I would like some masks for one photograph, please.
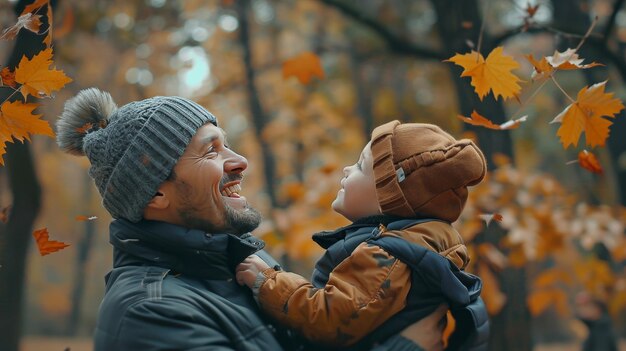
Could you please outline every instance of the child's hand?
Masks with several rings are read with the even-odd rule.
[[[256,255],[250,255],[241,263],[236,267],[236,276],[237,282],[241,285],[246,285],[251,288],[252,288],[256,280],[258,274],[264,270],[270,267],[260,258]]]

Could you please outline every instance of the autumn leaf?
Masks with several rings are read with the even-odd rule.
[[[40,19],[42,15],[34,15],[31,13],[27,13],[20,16],[18,19],[16,24],[4,30],[0,40],[11,40],[15,38],[20,30],[24,28],[32,32],[37,34],[39,31],[42,23]]]
[[[11,68],[7,67],[4,67],[0,72],[0,85],[8,86],[13,88],[17,88],[17,84],[15,81],[15,72],[9,69]]]
[[[302,84],[307,84],[311,82],[312,77],[324,78],[324,73],[319,56],[311,52],[305,52],[284,62],[282,67],[283,71],[283,77],[287,78],[295,75]]]
[[[561,127],[558,129],[557,134],[560,138],[565,149],[571,145],[577,146],[580,137],[583,131],[586,133],[586,144],[592,147],[597,146],[604,146],[609,134],[609,127],[612,123],[611,121],[602,117],[613,117],[625,107],[620,100],[613,97],[613,93],[604,93],[606,81],[596,84],[590,87],[585,87],[579,91],[576,101],[560,113],[551,123],[561,123]]]
[[[76,216],[75,220],[78,221],[90,221],[94,220],[98,218],[97,216],[89,216],[89,217],[82,215],[78,215],[80,216]]]
[[[25,55],[21,60],[15,72],[15,80],[22,85],[20,90],[25,99],[29,94],[39,98],[41,92],[48,97],[54,91],[59,90],[72,80],[63,73],[65,72],[54,69],[49,69],[49,66],[53,63],[52,58],[53,52],[52,48],[48,48],[35,55],[30,61]]]
[[[458,118],[466,123],[473,125],[480,126],[491,129],[498,130],[507,130],[514,129],[518,128],[521,123],[526,121],[527,117],[528,116],[524,116],[515,120],[511,120],[504,123],[500,125],[495,124],[491,121],[478,113],[474,110],[471,115],[471,117],[466,117],[461,115],[457,115],[457,119]]]
[[[24,9],[21,15],[32,12],[39,9],[44,6],[48,4],[48,0],[36,0],[31,4],[27,5]]]
[[[587,151],[588,150],[584,150],[578,153],[578,162],[581,167],[591,172],[599,174],[603,174],[603,170],[598,160],[594,154]]]
[[[501,214],[495,213],[493,214],[483,214],[479,215],[480,218],[485,221],[487,226],[489,226],[490,222],[493,220],[497,221],[498,222],[502,222],[503,217],[502,216]]]
[[[568,70],[585,69],[604,65],[599,63],[593,62],[592,63],[583,65],[582,63],[585,59],[580,59],[575,49],[570,48],[565,51],[561,53],[557,51],[551,56],[545,57],[546,61],[553,67],[559,70]]]
[[[17,141],[30,140],[30,135],[35,134],[39,134],[54,137],[54,133],[47,121],[40,119],[41,115],[37,114],[33,114],[33,110],[39,106],[37,104],[29,103],[23,103],[20,101],[6,102],[0,106],[0,165],[4,164],[2,156],[5,152],[6,142],[12,142],[14,137]]]
[[[37,246],[42,257],[43,256],[61,250],[70,245],[68,244],[57,241],[49,240],[49,234],[46,227],[42,229],[36,230],[33,234],[36,240]]]
[[[494,95],[496,99],[501,96],[505,99],[513,97],[517,98],[520,92],[521,88],[518,83],[522,80],[510,71],[521,66],[512,57],[503,55],[503,47],[496,47],[488,56],[486,60],[480,53],[473,51],[468,54],[458,54],[443,62],[452,62],[464,68],[461,77],[471,77],[471,84],[481,100],[491,91]]]

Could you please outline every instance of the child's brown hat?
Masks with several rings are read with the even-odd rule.
[[[424,216],[433,217],[452,222],[458,219],[467,199],[468,193],[467,187],[478,184],[486,175],[486,163],[484,155],[472,141],[467,139],[457,140],[437,126],[430,124],[413,123],[401,124],[395,120],[373,129],[371,148],[374,162],[373,169],[375,177],[378,201],[383,213],[405,217]]]

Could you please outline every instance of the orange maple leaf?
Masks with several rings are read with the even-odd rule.
[[[317,77],[320,79],[324,79],[324,73],[319,56],[311,52],[305,52],[284,62],[282,67],[283,73],[283,77],[287,78],[295,75],[302,84],[307,84],[311,81],[312,77]]]
[[[40,19],[43,16],[39,15],[34,15],[31,13],[27,13],[20,16],[18,19],[16,24],[4,30],[2,35],[0,39],[11,40],[15,38],[20,30],[24,28],[32,32],[37,34],[39,31],[42,23]]]
[[[54,91],[61,89],[68,83],[73,80],[66,76],[63,71],[48,68],[53,63],[52,58],[53,52],[52,48],[47,48],[36,55],[30,60],[24,55],[15,71],[15,80],[22,85],[21,92],[25,99],[29,94],[39,98],[41,93],[48,96]]]
[[[32,12],[32,11],[37,10],[44,6],[48,4],[50,2],[47,0],[36,0],[31,4],[27,5],[24,9],[21,15]]]
[[[561,127],[558,130],[557,134],[560,138],[565,149],[571,145],[577,146],[580,137],[583,131],[586,133],[586,144],[592,147],[597,146],[604,146],[609,134],[609,126],[613,123],[602,116],[613,118],[625,107],[619,99],[613,98],[613,94],[604,92],[606,81],[596,84],[590,87],[585,87],[579,91],[576,101],[570,105],[557,116],[551,123],[561,123]]]
[[[36,230],[33,233],[33,237],[34,235],[41,257],[46,255],[63,249],[70,245],[59,241],[49,240],[49,234],[46,227],[42,229]]]
[[[30,135],[35,134],[47,135],[51,137],[55,136],[48,122],[40,119],[41,115],[37,114],[33,114],[33,110],[39,106],[37,104],[25,103],[18,101],[13,102],[6,102],[0,105],[0,165],[4,164],[2,156],[5,152],[6,142],[12,142],[14,138],[20,141],[26,140],[30,140]]]
[[[18,85],[15,81],[15,72],[11,71],[9,67],[4,67],[0,72],[0,85],[8,86],[14,88]]]
[[[443,62],[452,62],[464,68],[461,77],[471,77],[471,85],[475,87],[475,91],[481,100],[491,91],[497,99],[500,95],[505,99],[512,97],[518,97],[521,88],[518,83],[522,80],[510,71],[521,66],[512,57],[503,55],[503,47],[497,47],[490,53],[486,60],[479,52],[473,51],[468,54],[458,54]]]
[[[506,130],[518,128],[520,124],[526,120],[528,116],[524,116],[518,119],[508,121],[500,125],[495,124],[490,120],[484,117],[478,113],[474,110],[471,115],[471,117],[466,117],[461,115],[457,115],[457,118],[469,124],[483,127],[495,130]]]
[[[587,151],[588,150],[584,150],[578,153],[578,162],[582,168],[597,174],[603,174],[603,169],[598,160],[594,154]]]
[[[568,49],[562,53],[557,51],[551,56],[542,57],[541,61],[536,61],[531,54],[525,56],[534,68],[531,78],[536,79],[546,78],[556,70],[569,70],[586,69],[598,66],[602,66],[604,65],[596,62],[594,62],[587,64],[581,64],[585,59],[580,59],[575,49]]]

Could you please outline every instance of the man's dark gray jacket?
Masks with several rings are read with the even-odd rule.
[[[124,220],[114,220],[110,227],[110,241],[114,248],[114,267],[106,278],[106,292],[100,308],[95,333],[95,351],[188,350],[297,350],[299,343],[284,328],[272,326],[262,315],[249,289],[239,286],[234,279],[234,267],[249,255],[255,253],[271,265],[278,263],[262,250],[263,242],[249,235],[239,237],[226,234],[208,234],[198,230],[190,230],[163,222],[145,221],[134,223]],[[401,337],[394,337],[376,348],[377,351],[389,350],[420,351],[419,347]]]

